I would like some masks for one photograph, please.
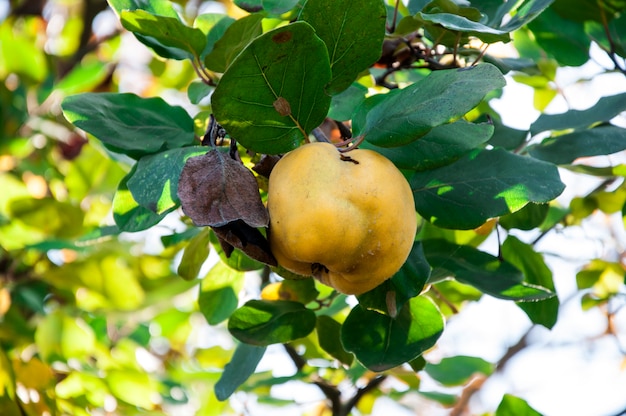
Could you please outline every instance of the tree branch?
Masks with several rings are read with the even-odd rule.
[[[460,416],[464,414],[472,396],[477,393],[488,379],[490,377],[497,373],[502,371],[511,359],[528,346],[528,337],[530,332],[535,326],[531,326],[516,343],[510,346],[505,353],[496,364],[495,371],[490,375],[481,375],[477,376],[464,388],[458,401],[450,413],[450,416]]]

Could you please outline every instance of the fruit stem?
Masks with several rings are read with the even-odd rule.
[[[355,149],[364,141],[365,137],[362,135],[356,137],[347,139],[343,141],[335,143],[333,143],[337,148],[339,152],[344,153],[348,152]],[[343,147],[346,146],[348,147]]]

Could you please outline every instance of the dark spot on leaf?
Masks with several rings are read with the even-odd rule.
[[[276,43],[285,43],[291,40],[292,36],[293,36],[292,32],[288,31],[284,31],[276,34],[272,36],[272,40]]]
[[[291,114],[291,110],[289,102],[284,98],[283,97],[279,97],[273,102],[273,106],[278,113],[282,116],[286,116],[290,114]]]

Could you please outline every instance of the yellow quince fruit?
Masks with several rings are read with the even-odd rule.
[[[411,188],[402,173],[385,157],[372,150],[355,149],[343,154],[332,144],[319,142],[304,145],[286,154],[274,167],[269,178],[267,207],[270,215],[269,236],[270,247],[279,264],[287,270],[303,275],[309,275],[345,294],[361,294],[374,288],[395,274],[405,262],[412,248],[417,228],[417,220]]]

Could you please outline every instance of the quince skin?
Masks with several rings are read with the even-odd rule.
[[[358,149],[342,154],[331,143],[311,143],[302,146],[286,154],[274,167],[269,178],[268,201],[267,205],[270,217],[269,236],[270,247],[279,264],[289,271],[303,275],[312,275],[325,284],[345,294],[361,294],[374,288],[395,274],[405,262],[411,250],[417,229],[417,222],[412,191],[405,177],[389,160],[375,151]]]

